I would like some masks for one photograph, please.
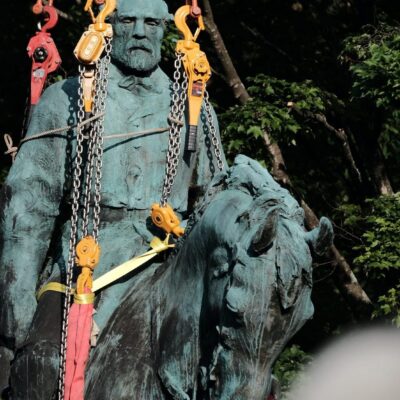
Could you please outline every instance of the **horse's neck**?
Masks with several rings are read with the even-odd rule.
[[[185,286],[197,281],[201,280],[207,267],[207,251],[209,251],[199,231],[198,227],[195,227],[190,234],[179,250],[178,254],[173,258],[169,266],[169,273],[174,281]]]
[[[162,276],[158,281],[160,291],[164,300],[166,314],[177,311],[180,315],[186,315],[188,309],[194,315],[199,315],[206,286],[216,276],[222,278],[228,273],[227,266],[229,249],[233,246],[242,235],[242,231],[246,229],[246,224],[238,223],[237,219],[249,206],[252,200],[251,196],[236,190],[226,190],[206,198],[196,209],[191,222],[193,222],[188,230],[187,239],[178,247],[176,256],[171,258]]]

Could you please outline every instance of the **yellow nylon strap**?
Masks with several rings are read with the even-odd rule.
[[[112,283],[126,275],[146,263],[153,258],[158,254],[170,248],[175,246],[168,244],[169,238],[169,234],[166,239],[163,241],[157,237],[154,237],[150,244],[151,250],[122,264],[122,265],[116,267],[95,280],[94,280],[93,284],[92,291],[95,292]]]
[[[95,292],[111,284],[131,272],[143,265],[160,253],[176,246],[169,244],[169,235],[167,235],[166,239],[163,241],[157,237],[153,238],[150,244],[151,250],[124,263],[116,267],[95,280],[93,281],[92,293],[88,295],[94,295]],[[65,285],[57,282],[50,282],[42,287],[38,292],[36,298],[37,296],[37,302],[45,292],[50,291],[65,293],[66,287]],[[89,296],[86,294],[74,296],[74,302],[80,304],[88,304],[93,303],[93,301],[85,302],[83,301],[88,301],[85,296]],[[74,294],[75,290],[73,288],[70,295]]]
[[[58,282],[50,282],[42,287],[37,293],[36,296],[38,302],[39,300],[44,293],[48,291],[52,291],[59,292],[64,294],[66,290],[66,285],[62,284]],[[71,290],[71,295],[74,294],[74,289]]]
[[[59,292],[64,294],[66,289],[66,285],[56,282],[51,282],[44,286],[38,291],[37,296],[37,298],[38,302],[39,300],[44,293],[48,291]],[[84,294],[76,294],[74,289],[72,287],[71,292],[71,296],[73,293],[74,297],[74,303],[79,304],[93,304],[95,296],[94,293]]]
[[[95,295],[94,293],[88,293],[86,294],[75,294],[74,297],[74,303],[77,304],[92,304],[94,303]]]

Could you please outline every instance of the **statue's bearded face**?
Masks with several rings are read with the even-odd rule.
[[[163,0],[119,0],[117,6],[118,7],[113,21],[114,35],[112,56],[115,62],[121,67],[135,74],[145,74],[155,69],[161,58],[161,42],[163,37],[165,21],[169,16],[167,7]]]

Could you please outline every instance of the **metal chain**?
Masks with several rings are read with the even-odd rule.
[[[88,140],[87,161],[85,175],[85,191],[83,201],[84,206],[83,213],[82,229],[83,237],[85,237],[88,235],[89,221],[91,194],[92,182],[94,162],[94,157],[96,141],[96,133],[94,129],[95,124],[91,123],[88,135]]]
[[[104,116],[108,82],[109,68],[109,64],[111,60],[110,54],[112,49],[110,39],[108,39],[105,49],[105,56],[100,60],[96,64],[94,105],[93,110],[94,114],[101,115],[95,123],[91,125],[91,129],[89,134],[88,153],[86,173],[86,182],[84,202],[83,223],[83,237],[88,236],[89,224],[90,208],[92,181],[95,180],[95,186],[93,220],[93,232],[92,236],[97,240],[98,234],[98,228],[100,221],[100,202],[102,158],[103,152]]]
[[[161,200],[160,202],[162,207],[166,206],[167,200],[171,194],[178,168],[180,151],[181,136],[181,132],[184,121],[185,104],[187,96],[188,78],[185,71],[183,69],[183,81],[180,85],[183,53],[177,53],[174,65],[175,66],[172,98],[172,102],[171,111],[169,117],[170,125],[168,149],[166,167],[166,174],[164,179]],[[220,142],[217,135],[217,130],[214,123],[214,119],[212,115],[212,109],[209,100],[209,96],[207,91],[205,91],[204,101],[207,120],[211,136],[211,140],[214,148],[214,152],[217,162],[217,166],[221,172],[224,168],[224,164]]]
[[[180,85],[183,54],[177,53],[176,55],[174,76],[171,112],[169,116],[170,128],[166,167],[166,174],[164,179],[161,199],[160,203],[162,207],[166,206],[169,197],[174,183],[178,168],[181,143],[181,132],[184,121],[185,104],[187,96],[188,78],[185,72],[183,70],[183,81]]]
[[[98,102],[95,106],[95,113],[99,114],[103,114],[95,123],[97,133],[96,138],[96,153],[95,176],[95,190],[93,212],[93,236],[96,241],[98,240],[98,236],[100,221],[101,182],[102,176],[103,152],[103,146],[104,140],[103,136],[104,132],[104,114],[106,107],[107,92],[109,71],[109,67],[111,59],[112,43],[111,38],[106,38],[105,56],[99,64],[98,67],[99,75]]]
[[[86,171],[86,183],[84,199],[83,222],[83,235],[87,235],[89,221],[90,207],[91,189],[93,177],[93,171],[95,168],[95,187],[93,213],[93,236],[97,242],[100,217],[101,183],[101,176],[103,149],[104,117],[104,113],[106,106],[107,88],[108,84],[109,66],[111,58],[112,43],[110,38],[106,38],[105,57],[96,63],[95,85],[94,108],[93,106],[94,114],[103,114],[91,124],[88,148],[88,157]],[[77,153],[74,169],[72,210],[71,221],[71,233],[69,247],[68,263],[62,329],[61,352],[58,388],[58,400],[64,400],[65,369],[67,346],[67,341],[68,321],[70,306],[70,294],[72,290],[72,279],[75,262],[76,251],[79,204],[83,158],[82,160],[84,134],[83,133],[83,126],[79,124],[84,121],[85,116],[84,109],[82,83],[84,67],[80,65],[78,112]]]
[[[224,168],[224,162],[222,156],[221,145],[217,135],[217,131],[214,123],[214,119],[212,115],[212,109],[211,105],[209,101],[209,95],[206,90],[204,96],[205,107],[208,125],[210,130],[212,143],[213,145],[218,167],[221,172]]]
[[[70,296],[72,289],[72,280],[75,261],[75,251],[77,239],[78,218],[80,190],[81,185],[82,165],[83,161],[82,157],[84,136],[83,132],[84,128],[81,124],[85,119],[82,83],[84,71],[84,67],[79,66],[79,87],[78,92],[79,96],[78,105],[78,117],[77,140],[76,157],[74,166],[73,179],[72,204],[71,223],[71,230],[69,244],[68,260],[66,274],[66,287],[63,308],[63,317],[61,341],[60,362],[58,385],[58,400],[64,400],[64,395],[65,367],[66,362],[67,340],[68,321],[70,306]]]

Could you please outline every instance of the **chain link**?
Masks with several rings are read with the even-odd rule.
[[[100,221],[101,182],[102,175],[104,132],[104,113],[106,108],[107,90],[108,85],[109,67],[111,59],[112,43],[110,38],[106,38],[106,42],[105,55],[98,67],[99,75],[99,83],[98,94],[99,92],[98,102],[95,106],[95,113],[103,114],[95,123],[96,131],[96,153],[95,176],[95,190],[93,212],[93,236],[96,241],[98,240],[98,236]]]
[[[85,115],[84,108],[82,83],[84,72],[84,66],[79,66],[79,86],[78,93],[79,97],[78,104],[78,116],[77,139],[76,156],[73,175],[72,203],[71,224],[71,230],[69,244],[68,260],[66,272],[66,287],[63,308],[63,318],[61,340],[60,363],[58,385],[58,396],[59,400],[64,400],[65,365],[66,361],[68,321],[70,306],[70,296],[72,289],[72,281],[75,259],[75,250],[77,239],[79,202],[83,159],[82,160],[84,135],[83,132],[84,128],[81,124],[84,120]]]
[[[172,87],[172,100],[171,111],[169,117],[170,124],[168,148],[166,166],[166,175],[164,179],[161,199],[160,203],[163,208],[166,204],[171,194],[178,168],[180,151],[181,135],[181,131],[184,124],[185,103],[187,98],[188,78],[185,71],[182,68],[182,63],[183,53],[177,53],[174,65],[175,69],[173,77],[174,79]],[[222,171],[224,168],[224,164],[220,142],[218,138],[217,131],[212,114],[212,108],[209,99],[208,91],[205,91],[204,101],[207,121],[211,135],[211,140],[214,148],[214,152],[219,170]],[[183,81],[180,85],[181,75],[181,70],[183,75]]]
[[[85,187],[82,231],[85,237],[88,233],[92,182],[94,173],[93,238],[98,241],[100,218],[101,184],[102,170],[104,122],[104,114],[106,104],[109,68],[111,57],[112,43],[110,38],[106,38],[105,56],[96,63],[94,105],[93,109],[95,114],[103,114],[91,124],[89,135],[87,161],[85,172]],[[68,319],[70,307],[70,296],[72,289],[72,280],[75,261],[75,249],[77,241],[79,205],[83,159],[83,152],[84,128],[81,124],[85,118],[82,83],[85,67],[79,66],[79,86],[77,142],[76,157],[74,166],[71,226],[68,261],[66,276],[66,288],[64,300],[60,365],[59,376],[58,399],[63,400],[64,396],[65,367],[67,346],[66,341],[68,326]],[[170,126],[165,178],[160,202],[162,206],[166,205],[172,189],[178,169],[181,146],[181,131],[184,124],[185,103],[187,98],[188,78],[182,67],[183,54],[177,52],[175,64],[171,111],[169,116]],[[224,167],[224,164],[207,91],[204,98],[206,114],[218,167],[221,171]],[[182,70],[183,82],[180,84]]]
[[[222,155],[221,146],[220,142],[217,135],[217,130],[214,123],[214,119],[212,113],[212,109],[211,105],[209,101],[209,95],[207,91],[205,91],[204,99],[205,105],[206,115],[209,128],[211,134],[211,138],[217,162],[217,166],[221,172],[224,168],[224,163]]]
[[[169,133],[169,139],[166,166],[166,174],[164,179],[161,199],[160,203],[162,207],[166,206],[169,197],[173,186],[178,169],[179,159],[181,147],[181,131],[184,124],[184,120],[185,104],[187,96],[188,78],[186,74],[182,69],[182,62],[183,54],[177,53],[176,55],[174,76],[171,111],[169,117],[170,128]],[[181,70],[183,73],[183,80],[182,85],[180,84],[181,76]]]
[[[94,157],[96,141],[94,126],[94,122],[89,126],[88,135],[88,140],[87,161],[85,173],[85,191],[83,201],[84,207],[83,211],[82,224],[82,229],[83,237],[86,237],[88,235],[89,223],[90,208],[91,196],[92,180],[94,163]],[[94,83],[96,88],[97,83],[96,80]],[[95,80],[99,77],[95,76]]]
[[[83,219],[83,237],[88,236],[89,225],[91,193],[93,178],[94,177],[94,184],[95,188],[93,214],[93,237],[97,240],[100,221],[99,214],[100,216],[101,184],[101,176],[103,152],[104,116],[101,116],[91,127],[89,134],[88,151],[86,174],[86,178]],[[105,49],[105,56],[100,60],[96,64],[94,99],[93,113],[96,115],[104,115],[106,103],[109,69],[109,64],[111,60],[110,54],[112,49],[110,39],[108,39]]]
[[[96,63],[96,69],[94,85],[94,103],[93,110],[94,114],[102,114],[99,118],[92,122],[89,129],[89,138],[85,174],[85,193],[83,199],[83,219],[82,230],[84,236],[88,235],[92,181],[94,177],[93,235],[97,242],[100,220],[101,181],[102,173],[103,144],[104,122],[104,115],[106,104],[109,69],[111,58],[112,43],[110,38],[106,38],[105,56]],[[81,124],[85,118],[82,83],[85,67],[80,65],[79,85],[77,144],[77,153],[74,168],[71,225],[71,230],[66,281],[66,288],[64,302],[61,347],[58,387],[58,400],[64,400],[65,371],[67,344],[68,319],[70,308],[70,295],[72,291],[72,280],[75,263],[77,237],[80,193],[83,161],[83,152],[84,128]]]

